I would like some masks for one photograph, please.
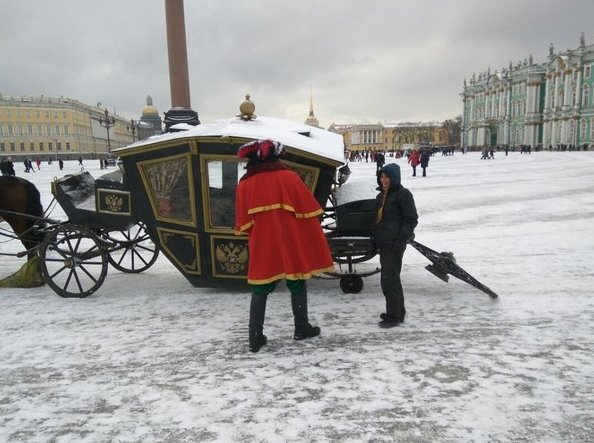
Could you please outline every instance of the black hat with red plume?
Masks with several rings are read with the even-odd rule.
[[[239,158],[247,158],[248,160],[264,162],[271,161],[276,161],[286,150],[285,146],[282,143],[268,139],[261,140],[257,140],[241,146],[238,151]]]

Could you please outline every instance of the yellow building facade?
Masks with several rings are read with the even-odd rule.
[[[328,130],[341,134],[345,141],[345,147],[347,151],[375,151],[396,152],[411,148],[417,148],[422,145],[443,146],[448,144],[448,135],[441,122],[408,122],[393,124],[332,124]]]
[[[132,134],[130,130],[130,122],[122,117],[109,113],[108,118],[113,118],[112,127],[109,128],[109,144],[108,140],[108,130],[104,127],[105,111],[101,106],[90,106],[73,99],[61,97],[8,97],[0,95],[0,156],[12,156],[16,158],[28,157],[43,158],[63,156],[67,158],[77,158],[81,156],[89,159],[107,155],[110,150],[132,143]]]

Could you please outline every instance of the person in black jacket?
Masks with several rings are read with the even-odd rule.
[[[420,158],[420,164],[422,168],[423,172],[422,176],[424,177],[428,176],[426,174],[426,169],[428,166],[430,158],[431,155],[429,150],[426,149],[422,151]]]
[[[376,199],[376,222],[373,228],[374,241],[380,255],[381,273],[381,286],[386,302],[386,312],[380,315],[381,320],[379,326],[383,328],[389,328],[400,325],[404,320],[406,312],[400,276],[403,255],[408,241],[414,240],[414,230],[418,222],[418,216],[412,193],[401,185],[400,167],[396,164],[388,164],[380,171],[380,179],[382,188]]]

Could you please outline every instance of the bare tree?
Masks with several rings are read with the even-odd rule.
[[[448,144],[451,145],[460,143],[461,126],[462,120],[462,116],[460,115],[453,119],[449,119],[444,121],[442,126],[447,135]]]

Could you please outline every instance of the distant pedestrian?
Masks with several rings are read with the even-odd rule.
[[[37,157],[36,162],[38,170],[40,170],[41,161],[39,157]]]
[[[385,163],[385,155],[382,153],[377,153],[375,157],[376,165],[376,175],[378,186],[382,186],[379,178],[380,174],[380,172]]]
[[[81,155],[78,160],[79,162],[79,166],[83,166],[83,159]]]
[[[416,168],[417,166],[420,162],[420,157],[418,152],[415,148],[410,154],[408,159],[408,163],[411,164],[412,168],[413,168],[413,172],[412,176],[416,176]]]
[[[0,171],[3,176],[7,176],[9,175],[8,170],[8,162],[7,160],[3,158],[0,162]]]
[[[63,160],[60,158],[58,162],[59,164],[59,169],[62,170],[63,170],[64,164]]]
[[[422,176],[424,177],[428,176],[426,174],[426,169],[428,166],[430,158],[430,154],[429,150],[426,149],[422,151],[420,159],[420,164],[422,168],[423,172]]]
[[[14,164],[11,157],[8,157],[7,161],[6,170],[8,174],[6,175],[15,176],[16,176],[16,172],[14,168]]]

